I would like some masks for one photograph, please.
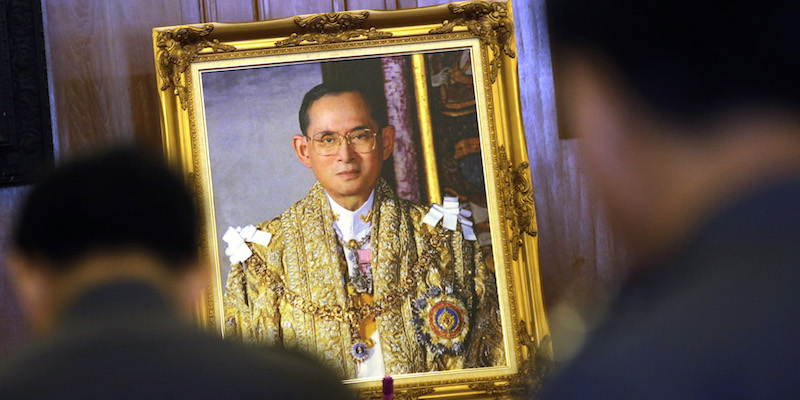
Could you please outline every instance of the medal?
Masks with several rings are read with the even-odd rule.
[[[355,362],[358,363],[362,362],[369,357],[369,348],[366,343],[358,341],[351,346],[350,352],[353,357]]]
[[[365,293],[370,294],[373,292],[373,278],[371,268],[372,257],[371,256],[371,249],[362,248],[370,242],[370,232],[360,241],[353,239],[346,241],[342,240],[337,231],[337,237],[346,255],[356,266],[355,272],[349,279],[348,284],[349,290],[354,294],[361,294]]]
[[[355,260],[357,267],[355,274],[351,278],[350,283],[355,293],[361,294],[362,293],[366,293],[371,294],[373,290],[373,279],[371,271],[371,249],[357,249],[355,252]]]

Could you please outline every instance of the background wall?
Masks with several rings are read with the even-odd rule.
[[[224,252],[227,244],[220,239],[227,227],[259,223],[277,216],[308,193],[308,189],[317,181],[312,172],[301,164],[292,148],[292,137],[299,132],[296,110],[306,92],[323,81],[320,64],[307,63],[287,66],[219,71],[203,74],[203,94],[205,101],[205,113],[212,183],[214,190],[215,218],[220,256],[221,282],[226,282],[229,271],[229,264]],[[287,85],[266,85],[262,82],[281,82]]]
[[[64,157],[117,143],[140,142],[155,149],[160,148],[159,111],[151,31],[152,27],[207,22],[239,22],[287,17],[301,14],[363,9],[397,9],[446,3],[440,0],[158,0],[42,0],[46,15],[45,28],[52,72],[52,101],[58,152]],[[513,3],[523,110],[540,235],[540,255],[546,304],[548,308],[557,356],[569,354],[573,337],[580,338],[586,320],[590,321],[600,313],[595,307],[612,294],[625,272],[616,266],[623,253],[612,240],[606,223],[588,190],[581,167],[575,157],[575,140],[560,140],[557,132],[551,69],[543,0],[519,0]],[[25,327],[10,289],[7,270],[0,259],[0,359],[17,346],[25,333]],[[5,249],[11,217],[25,187],[0,189],[0,249]]]

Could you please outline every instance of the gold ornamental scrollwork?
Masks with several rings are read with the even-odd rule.
[[[522,243],[522,237],[525,232],[531,236],[537,236],[537,228],[535,218],[535,211],[532,185],[528,175],[529,163],[524,162],[514,167],[507,155],[504,146],[499,146],[498,169],[500,173],[500,197],[506,208],[505,218],[509,220],[511,233],[510,243],[512,244],[512,257],[516,262]]]
[[[375,39],[384,39],[392,36],[391,32],[380,31],[372,27],[365,29],[361,28],[371,14],[367,10],[358,14],[348,13],[328,13],[315,15],[305,18],[297,17],[293,20],[302,29],[303,34],[292,33],[288,38],[275,43],[276,47],[296,46],[305,42],[321,44],[343,42],[363,36],[370,40]]]
[[[157,54],[158,72],[163,81],[161,88],[162,92],[172,87],[174,94],[178,95],[182,108],[186,109],[189,101],[188,92],[182,76],[189,68],[191,63],[203,49],[210,48],[215,52],[232,51],[236,50],[234,46],[223,44],[216,39],[209,40],[205,37],[210,34],[214,27],[210,24],[206,24],[202,28],[190,26],[181,26],[168,31],[161,32],[157,35],[156,44],[158,50]]]
[[[493,382],[483,382],[467,385],[472,390],[481,392],[493,398],[506,398],[509,392],[509,388],[510,388],[508,384],[497,384]]]
[[[435,390],[432,388],[417,388],[413,389],[401,390],[395,392],[395,400],[418,400],[422,396],[434,393]]]
[[[524,321],[520,320],[517,329],[520,344],[526,348],[528,356],[519,365],[519,373],[509,381],[509,392],[513,398],[535,398],[541,389],[542,385],[553,371],[553,360],[551,339],[549,335],[545,336],[537,343],[534,337],[530,334]]]
[[[465,26],[469,32],[478,37],[483,44],[489,46],[495,56],[490,63],[490,77],[492,84],[496,81],[502,62],[503,55],[513,58],[517,55],[510,44],[513,37],[513,22],[509,17],[507,5],[499,2],[471,1],[469,2],[450,4],[449,9],[456,17],[453,21],[445,20],[442,26],[431,30],[430,33],[434,34],[449,33],[457,26]]]
[[[552,346],[550,336],[544,336],[539,343],[530,335],[524,321],[520,321],[517,329],[520,340],[520,345],[526,348],[527,356],[519,365],[519,372],[506,382],[482,382],[468,385],[469,389],[481,392],[492,398],[503,399],[512,399],[535,398],[540,391],[541,387],[553,370]]]
[[[434,393],[435,389],[431,387],[421,387],[423,388],[399,389],[395,389],[394,394],[394,400],[419,400],[420,397]],[[375,389],[363,391],[360,394],[360,398],[367,400],[379,400],[383,399],[382,390],[380,389]]]

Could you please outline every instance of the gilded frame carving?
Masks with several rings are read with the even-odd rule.
[[[200,252],[210,261],[210,285],[204,302],[198,306],[197,319],[204,325],[221,332],[222,283],[220,276],[220,238],[225,227],[215,225],[215,209],[201,74],[211,71],[246,68],[250,65],[285,64],[375,56],[409,55],[419,77],[424,64],[421,53],[470,50],[473,67],[482,159],[493,248],[492,252],[497,273],[507,362],[505,366],[402,375],[395,377],[396,398],[461,397],[512,397],[536,390],[542,378],[551,370],[551,348],[539,277],[538,246],[535,214],[520,107],[511,3],[470,1],[447,5],[394,11],[360,11],[314,15],[251,23],[163,27],[152,30],[159,89],[164,152],[168,159],[182,170],[195,191],[205,229]],[[364,378],[347,381],[366,398],[381,398],[381,380]],[[432,157],[426,154],[423,169],[428,172],[427,201],[441,203]],[[425,84],[424,79],[414,81],[419,94]],[[426,146],[425,129],[421,127],[422,147]],[[417,96],[417,107],[425,101]]]

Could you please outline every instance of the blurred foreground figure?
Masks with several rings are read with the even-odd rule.
[[[569,133],[578,137],[585,167],[605,204],[617,235],[632,249],[637,264],[603,324],[591,335],[582,351],[545,389],[545,399],[664,399],[795,398],[800,391],[800,321],[797,317],[800,300],[800,78],[800,2],[697,1],[684,3],[613,0],[601,2],[552,0],[548,4],[560,116]]]
[[[181,181],[156,160],[132,150],[118,150],[68,164],[32,190],[22,208],[14,234],[14,249],[9,261],[22,304],[38,339],[16,356],[0,363],[0,399],[178,399],[182,398],[283,399],[350,398],[337,377],[307,358],[283,351],[247,348],[196,330],[179,316],[191,310],[206,283],[197,255],[197,224],[192,200]]]

